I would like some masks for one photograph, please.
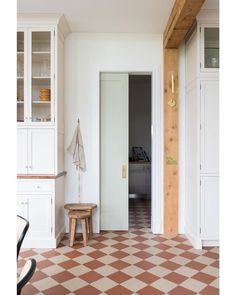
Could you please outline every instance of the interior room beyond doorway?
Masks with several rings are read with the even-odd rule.
[[[151,225],[151,157],[152,153],[151,148],[151,123],[152,125],[151,108],[152,103],[151,94],[152,90],[151,79],[151,75],[146,74],[130,74],[129,77],[129,228],[146,227],[150,229]]]

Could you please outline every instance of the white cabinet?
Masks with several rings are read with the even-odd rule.
[[[31,174],[54,174],[55,170],[54,168],[55,162],[54,139],[54,130],[44,129],[32,129],[30,130],[29,131],[29,157],[30,161],[29,170]]]
[[[22,247],[26,248],[55,248],[59,242],[65,231],[64,226],[64,177],[60,175],[60,177],[48,179],[18,179],[17,184],[17,214],[26,218],[29,222],[30,225]]]
[[[18,130],[17,135],[17,173],[20,174],[27,174],[28,170],[28,131],[25,129],[20,129],[22,130]]]
[[[219,29],[217,23],[217,16],[215,12],[201,11],[197,17],[197,23],[191,34],[186,42],[186,145],[186,220],[185,232],[195,247],[200,248],[203,246],[217,246],[219,242],[219,140],[219,37]]]
[[[30,226],[26,236],[26,240],[34,239],[38,240],[47,238],[50,239],[52,235],[52,195],[44,195],[33,194],[29,195],[18,195],[18,203],[17,207],[18,211],[18,215],[22,216],[28,220],[30,224]]]
[[[204,240],[218,240],[219,238],[219,181],[218,177],[201,177],[201,238]]]
[[[201,145],[201,174],[207,174],[218,175],[219,171],[219,81],[205,81],[201,81],[200,105],[201,121],[201,139],[200,137]]]
[[[54,129],[44,129],[38,128],[36,129],[19,129],[17,139],[18,137],[17,146],[17,174],[30,174],[34,175],[41,174],[55,174],[55,148]]]
[[[55,67],[54,63],[55,57],[55,28],[50,26],[46,27],[33,28],[29,26],[25,27],[19,27],[17,35],[17,122],[21,125],[54,125],[55,123],[54,117],[55,83]]]

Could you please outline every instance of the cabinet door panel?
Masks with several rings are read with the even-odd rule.
[[[52,196],[50,195],[30,195],[27,199],[27,203],[28,219],[30,223],[29,232],[29,237],[32,238],[44,238],[51,236],[52,218],[52,207],[51,202]]]
[[[24,218],[28,219],[27,212],[26,204],[26,200],[25,196],[18,195],[17,198],[17,215],[18,215]]]
[[[55,164],[54,149],[54,131],[49,129],[33,129],[29,131],[30,133],[29,148],[30,154],[29,173],[32,174],[54,174],[55,170],[54,168]]]
[[[27,165],[28,160],[27,157],[28,153],[27,144],[28,137],[27,134],[27,130],[22,129],[18,129],[17,134],[17,173],[20,174],[27,174],[27,169],[28,163]]]
[[[208,174],[219,174],[219,85],[218,81],[207,81],[202,83],[201,92],[201,173]]]
[[[218,240],[219,238],[219,178],[217,177],[203,177],[201,180],[201,233],[202,239],[209,240]]]

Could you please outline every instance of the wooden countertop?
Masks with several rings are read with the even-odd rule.
[[[63,176],[66,175],[66,171],[64,171],[56,175],[17,175],[17,179],[55,179]]]

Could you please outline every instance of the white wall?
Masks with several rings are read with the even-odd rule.
[[[82,188],[81,191],[81,202],[93,202],[99,204],[99,115],[98,82],[98,70],[106,67],[128,71],[134,71],[139,65],[145,72],[145,69],[156,68],[160,65],[162,66],[162,36],[158,35],[128,34],[89,34],[73,33],[68,36],[65,43],[65,100],[64,104],[65,112],[65,147],[67,148],[69,144],[76,126],[78,117],[80,118],[80,124],[84,143],[87,165],[87,171],[81,175]],[[72,160],[66,151],[65,162],[65,168],[67,172],[65,187],[65,202],[78,202],[78,177],[75,168],[72,164]],[[97,213],[94,219],[96,233],[99,228],[99,217]]]

